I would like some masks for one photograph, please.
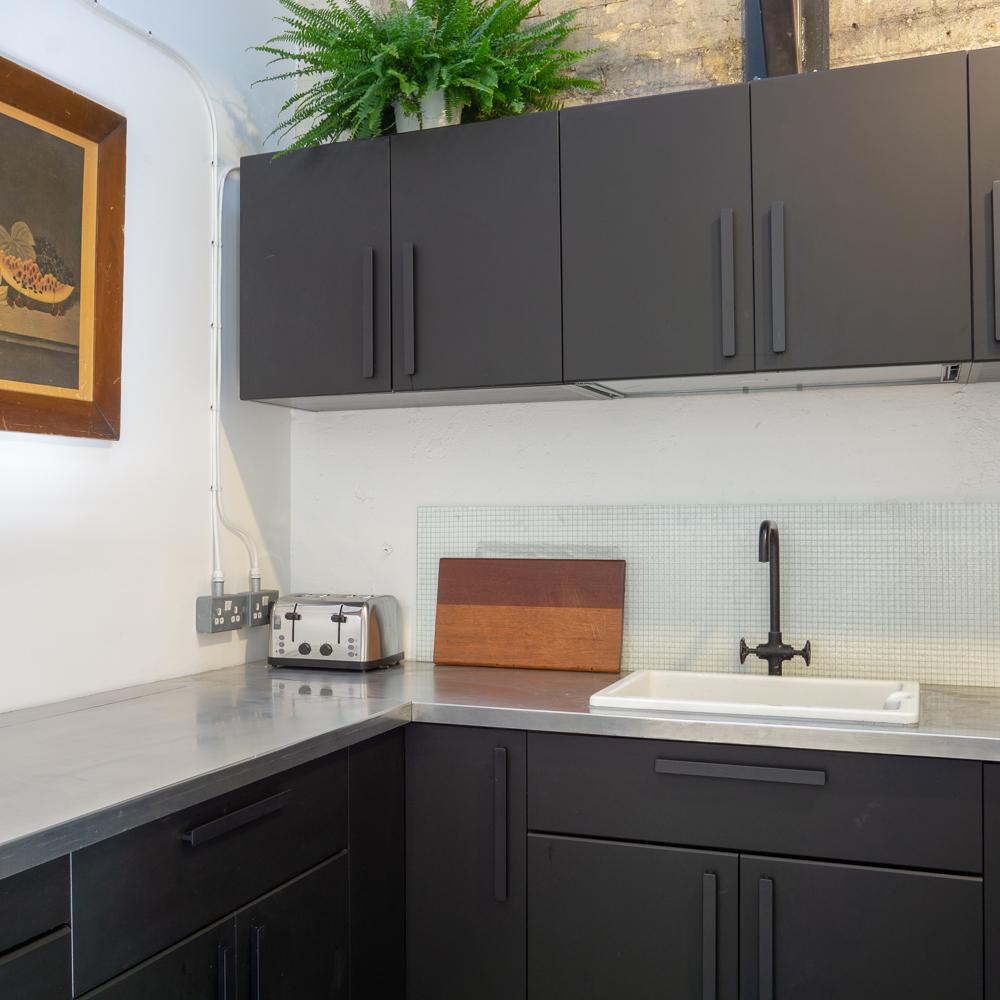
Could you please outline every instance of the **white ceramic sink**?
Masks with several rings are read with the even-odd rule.
[[[856,722],[877,722],[903,725],[916,724],[919,719],[919,683],[789,677],[662,670],[658,671],[636,671],[590,697],[590,705],[596,707],[742,716],[759,716]]]

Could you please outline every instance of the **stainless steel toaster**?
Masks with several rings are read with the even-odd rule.
[[[366,670],[396,664],[403,658],[401,616],[398,602],[391,596],[318,594],[292,594],[280,598],[272,607],[268,663],[274,666],[321,667],[336,669]]]

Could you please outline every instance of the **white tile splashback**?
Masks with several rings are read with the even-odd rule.
[[[807,638],[812,644],[812,666],[795,659],[784,667],[791,674],[1000,686],[1000,504],[922,503],[872,504],[679,505],[483,507],[424,507],[418,509],[416,657],[427,661],[433,656],[438,560],[442,557],[617,558],[627,560],[623,668],[766,672],[766,664],[752,657],[741,668],[737,652],[741,636],[752,646],[767,639],[768,624],[768,566],[756,561],[759,522],[768,516],[778,523],[781,546],[782,631],[785,640],[800,648]]]

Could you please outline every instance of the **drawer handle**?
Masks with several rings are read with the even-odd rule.
[[[656,759],[655,764],[655,771],[659,773],[780,783],[822,786],[826,784],[826,774],[822,771],[790,769],[764,766],[737,765],[705,762],[662,759]]]
[[[773,1000],[773,881],[769,879],[759,879],[759,951],[758,962],[759,1000]]]
[[[505,902],[507,898],[507,773],[506,748],[494,748],[494,899],[499,902]]]
[[[402,247],[403,261],[402,287],[403,309],[403,358],[405,375],[412,376],[415,372],[415,316],[414,293],[414,247],[412,243],[404,243]]]
[[[250,944],[250,991],[252,1000],[261,1000],[261,984],[262,952],[264,933],[264,926],[252,926]]]
[[[229,984],[228,970],[230,959],[234,950],[219,944],[217,953],[218,973],[218,1000],[229,1000],[228,982]]]
[[[703,985],[702,994],[703,1000],[716,1000],[717,938],[717,876],[712,873],[704,873],[703,878]]]
[[[772,352],[782,353],[786,347],[785,284],[785,261],[783,211],[783,202],[774,202],[771,206],[770,220],[771,240],[771,281],[772,303]]]
[[[994,314],[994,330],[995,340],[1000,341],[1000,181],[994,181],[992,188],[992,232],[993,266]]]
[[[366,378],[373,378],[374,334],[374,287],[373,264],[373,247],[365,247],[362,251],[362,375]]]
[[[279,810],[289,803],[292,794],[291,790],[286,790],[273,796],[194,828],[183,834],[183,839],[194,847],[249,823],[259,818]]]
[[[726,208],[721,211],[720,225],[722,325],[722,353],[724,357],[732,357],[736,354],[735,341],[735,306],[734,283],[734,221],[733,208]]]

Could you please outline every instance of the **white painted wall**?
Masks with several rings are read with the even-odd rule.
[[[317,414],[295,412],[292,425],[292,585],[295,590],[327,589],[395,594],[404,606],[404,629],[412,650],[418,505],[502,504],[562,504],[1000,500],[1000,383],[964,387],[927,386],[836,389],[644,399],[478,406]]]
[[[5,626],[0,632],[0,711],[258,658],[264,653],[264,632],[199,636],[194,629],[195,598],[210,588],[209,403],[212,158],[206,109],[195,85],[183,70],[149,45],[108,23],[78,0],[0,0],[0,53],[128,116],[121,441],[115,443],[0,432],[0,598]],[[250,82],[263,74],[264,58],[244,48],[273,34],[277,0],[107,0],[114,12],[144,22],[203,69],[217,100],[224,157],[233,163],[241,152],[256,151],[287,88],[263,87],[248,96]],[[288,587],[289,503],[289,412],[235,399],[236,268],[229,259],[226,276],[225,493],[230,514],[259,534],[265,586]],[[229,589],[246,589],[247,559],[239,542],[225,536],[223,555]]]

